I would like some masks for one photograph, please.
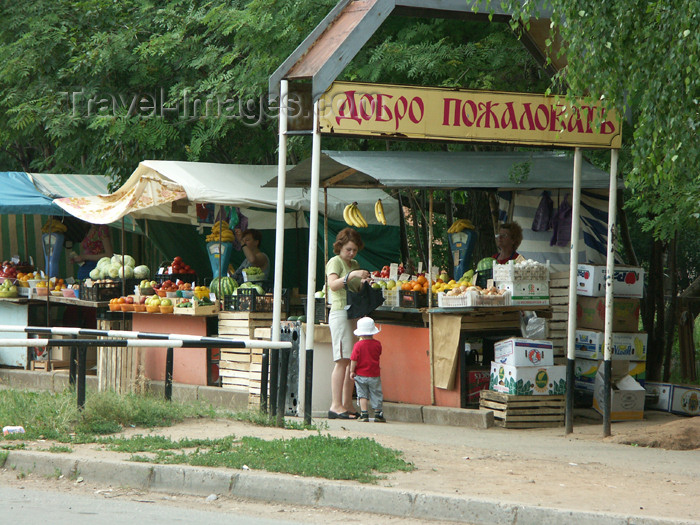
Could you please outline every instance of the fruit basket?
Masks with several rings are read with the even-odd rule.
[[[165,314],[172,314],[174,311],[174,307],[171,305],[164,305],[166,306],[161,305],[160,307],[159,305],[160,311],[160,313]]]
[[[147,313],[160,313],[160,306],[158,305],[146,305],[146,309]]]

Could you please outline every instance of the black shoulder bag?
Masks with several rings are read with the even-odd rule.
[[[347,304],[346,308],[349,320],[364,317],[373,312],[376,308],[384,303],[384,298],[381,289],[372,288],[372,286],[363,281],[358,292],[352,292],[347,288],[349,272],[344,279],[344,285],[347,295]]]

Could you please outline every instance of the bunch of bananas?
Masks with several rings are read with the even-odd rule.
[[[63,233],[67,231],[67,227],[60,221],[54,218],[50,218],[42,227],[42,233],[47,233],[51,232],[58,233]]]
[[[212,226],[211,233],[206,236],[206,242],[217,242],[220,240],[223,242],[233,242],[235,239],[233,231],[229,227],[228,222],[224,221],[218,221]]]
[[[461,231],[465,229],[476,229],[472,222],[468,219],[458,219],[448,228],[447,233],[456,233]]]
[[[364,228],[368,227],[368,224],[361,213],[358,207],[357,202],[353,202],[352,204],[348,204],[343,211],[343,218],[348,225],[353,227],[360,228]]]
[[[385,216],[384,211],[383,205],[381,199],[380,200],[379,198],[375,204],[374,212],[375,210],[375,216],[377,220],[380,224],[385,225],[387,224]]]

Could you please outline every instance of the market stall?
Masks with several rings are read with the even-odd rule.
[[[102,223],[118,220],[126,214],[145,221],[147,229],[150,220],[167,218],[186,224],[200,224],[203,234],[209,233],[209,227],[216,225],[198,220],[196,204],[215,204],[216,209],[213,215],[217,217],[222,209],[235,206],[246,216],[249,226],[258,228],[264,232],[274,227],[277,190],[259,187],[262,182],[269,179],[276,171],[275,166],[244,166],[185,162],[143,161],[125,184],[111,195],[99,195],[76,199],[60,199],[56,201],[64,210],[82,219]],[[291,245],[285,252],[286,270],[284,277],[290,289],[304,283],[295,269],[306,267],[303,258],[306,242],[300,242],[299,230],[303,231],[302,238],[307,236],[308,193],[300,188],[288,193],[285,201],[284,226]],[[236,320],[219,322],[219,326],[203,317],[217,317],[212,313],[186,320],[175,314],[156,315],[140,312],[131,313],[134,330],[179,332],[187,324],[187,331],[201,335],[214,335]],[[337,221],[342,220],[342,212],[347,202],[357,201],[365,205],[385,194],[378,190],[336,189],[319,195],[325,201],[328,216]],[[176,360],[182,368],[175,370],[176,380],[193,384],[210,384],[209,359],[204,354],[188,350]],[[398,224],[398,204],[391,198],[386,203],[387,229],[377,229],[377,234],[384,234],[384,242],[378,243],[376,258],[399,251],[395,236],[386,234]],[[152,379],[160,378],[165,349],[157,349],[142,359],[146,376]],[[216,245],[217,236],[211,233],[212,244]],[[245,333],[232,335],[252,336],[245,327]],[[184,259],[188,258],[186,254],[187,246],[182,246]],[[166,275],[156,275],[156,280],[163,280]],[[254,304],[265,299],[253,297]],[[230,372],[221,369],[222,376]],[[207,284],[198,279],[197,285]]]
[[[72,244],[84,236],[85,226],[83,222],[66,215],[64,211],[53,203],[55,197],[80,196],[107,191],[109,180],[104,176],[37,174],[22,173],[0,173],[0,180],[7,189],[0,200],[0,220],[2,231],[0,242],[4,263],[0,269],[0,281],[15,285],[15,293],[4,293],[0,300],[0,311],[4,318],[14,320],[11,324],[26,322],[34,325],[83,324],[85,318],[95,319],[97,310],[105,307],[107,302],[79,296],[78,286],[72,290],[70,276],[75,269],[69,258]],[[0,358],[1,365],[32,368],[35,364],[43,369],[52,369],[58,366],[67,366],[68,360],[62,348],[53,349],[52,355],[42,354],[33,348],[3,348]],[[125,228],[125,233],[115,237],[113,247],[122,252],[122,246],[135,253],[141,245],[140,229],[130,218],[110,226],[115,230]],[[49,282],[49,276],[54,276],[54,281]],[[35,356],[40,358],[34,363]],[[94,350],[91,354],[94,362]]]
[[[458,308],[440,308],[435,294],[429,309],[427,294],[422,296],[420,308],[412,308],[402,300],[413,298],[408,294],[402,299],[396,290],[385,294],[387,302],[372,315],[383,330],[375,337],[383,343],[382,379],[386,401],[462,407],[478,405],[474,382],[478,379],[481,388],[488,384],[488,364],[492,359],[494,341],[521,334],[522,312],[535,310],[539,318],[550,319],[552,315],[548,290],[540,303],[520,299],[520,305],[499,304]],[[323,151],[320,158],[319,185],[381,187],[388,193],[401,188],[457,189],[476,188],[498,190],[519,201],[521,193],[570,191],[570,157],[560,152],[385,152],[381,151],[357,152]],[[584,162],[582,184],[587,191],[605,193],[608,175]],[[310,160],[305,160],[286,173],[286,185],[309,185]],[[326,348],[321,340],[315,340],[313,376],[329,377],[332,362],[319,355]],[[594,229],[582,222],[581,245],[586,247],[579,257],[588,261],[594,252],[600,261],[605,256],[588,244]],[[314,378],[313,416],[322,415],[328,404],[327,385],[319,391]],[[524,162],[529,162],[529,177],[515,185],[509,176],[512,167]],[[544,265],[548,263],[547,253],[528,253],[528,257]],[[563,338],[558,338],[554,356],[565,358]],[[596,218],[602,216],[608,211],[598,203],[591,203]],[[480,348],[479,363],[472,362],[467,349]],[[441,332],[431,337],[431,327],[441,326]],[[364,212],[371,224],[373,214],[365,207]],[[532,215],[529,220],[521,219],[523,226],[532,222]],[[266,185],[275,186],[278,179],[272,179]],[[548,284],[549,272],[544,280]]]

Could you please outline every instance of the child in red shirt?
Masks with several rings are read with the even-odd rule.
[[[361,339],[354,346],[351,356],[350,371],[350,377],[355,380],[356,389],[361,411],[359,421],[369,422],[368,401],[371,401],[375,422],[386,422],[383,413],[383,395],[381,383],[379,362],[382,349],[381,343],[372,337],[379,332],[371,318],[363,317],[357,321],[357,328],[353,333]]]

